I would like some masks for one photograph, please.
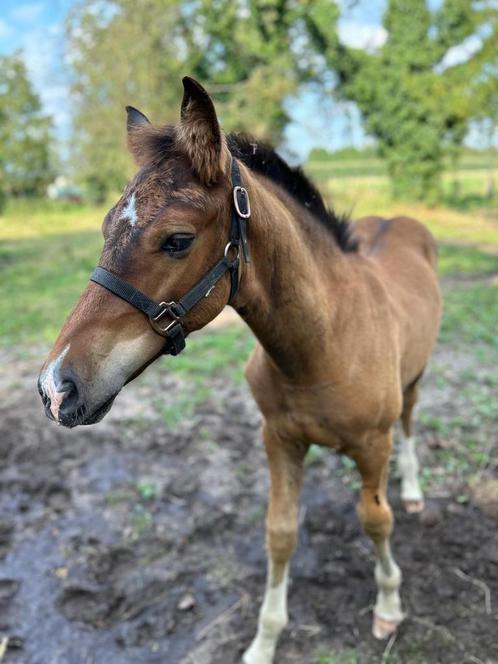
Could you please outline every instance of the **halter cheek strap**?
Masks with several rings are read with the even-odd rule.
[[[100,266],[96,267],[90,277],[91,281],[100,285],[130,304],[147,316],[151,325],[156,332],[165,338],[164,354],[178,355],[185,347],[185,337],[182,320],[203,298],[208,296],[221,278],[228,272],[230,276],[230,292],[228,303],[232,301],[238,290],[240,278],[240,250],[246,263],[250,263],[250,256],[246,233],[246,226],[251,213],[248,192],[242,185],[239,166],[232,157],[231,178],[233,190],[233,200],[229,240],[225,248],[223,257],[211,268],[208,273],[177,301],[164,301],[157,303],[146,295],[115,274]]]

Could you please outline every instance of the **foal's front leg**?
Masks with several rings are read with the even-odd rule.
[[[390,547],[390,536],[393,524],[393,516],[387,497],[388,464],[392,446],[392,433],[372,433],[368,441],[368,445],[354,455],[355,460],[362,478],[362,488],[358,511],[358,515],[363,528],[373,541],[376,551],[375,579],[377,587],[377,598],[374,610],[373,633],[376,638],[383,639],[394,632],[404,617],[401,607],[399,588],[401,584],[401,572],[392,555]]]
[[[278,637],[288,622],[287,607],[287,593],[289,560],[294,550],[297,540],[298,504],[303,472],[303,461],[309,446],[296,442],[284,441],[266,426],[263,434],[269,465],[271,484],[267,520],[268,573],[265,597],[260,611],[257,634],[243,657],[244,664],[272,664]]]

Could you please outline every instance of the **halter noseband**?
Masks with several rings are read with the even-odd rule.
[[[155,332],[164,337],[166,341],[163,351],[164,354],[178,355],[185,347],[185,336],[181,321],[203,298],[208,296],[217,283],[227,272],[230,274],[231,286],[228,304],[232,301],[238,291],[240,276],[240,249],[246,263],[251,262],[246,232],[246,225],[251,213],[248,192],[242,185],[240,170],[236,160],[232,157],[231,170],[231,179],[233,190],[233,201],[229,241],[225,248],[223,256],[199,282],[177,301],[157,303],[127,282],[103,267],[97,266],[90,276],[90,280],[100,285],[127,302],[146,315]]]

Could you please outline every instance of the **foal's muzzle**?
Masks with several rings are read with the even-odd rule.
[[[47,386],[42,383],[40,379],[38,381],[38,390],[45,408],[46,415],[51,419],[58,422],[63,425],[69,427],[76,426],[84,416],[86,409],[85,405],[80,402],[80,392],[78,388],[76,380],[70,376],[59,376],[58,379],[53,385]]]
[[[113,402],[116,395],[113,395],[107,400],[95,409],[92,413],[88,413],[88,409],[82,397],[82,390],[78,386],[78,382],[76,378],[66,376],[56,383],[55,389],[50,390],[45,387],[40,379],[38,381],[38,390],[42,400],[47,417],[61,425],[68,428],[72,428],[78,425],[92,424],[100,421],[109,410]]]

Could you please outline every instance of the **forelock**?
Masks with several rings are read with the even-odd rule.
[[[208,194],[204,187],[195,181],[190,170],[182,159],[174,159],[159,165],[148,164],[141,169],[126,187],[114,213],[114,217],[118,227],[140,228],[156,218],[159,213],[170,205],[177,203],[189,205],[200,210],[205,210],[208,204]]]

